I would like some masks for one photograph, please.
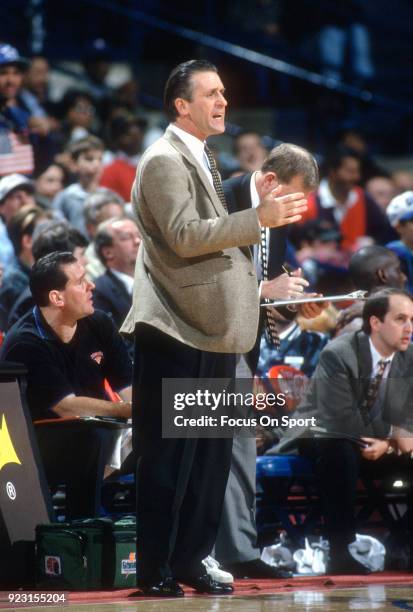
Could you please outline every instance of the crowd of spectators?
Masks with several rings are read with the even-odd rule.
[[[132,289],[133,261],[139,245],[139,234],[131,213],[130,194],[140,156],[153,137],[146,118],[138,112],[138,83],[132,78],[116,90],[105,81],[109,70],[107,58],[95,53],[84,65],[82,85],[62,90],[60,100],[51,86],[48,59],[38,56],[28,61],[13,47],[3,42],[0,47],[0,264],[2,271],[0,294],[1,329],[4,333],[23,311],[31,267],[35,259],[36,240],[44,241],[49,232],[53,242],[56,232],[77,232],[73,244],[85,250],[83,262],[90,278],[96,283],[94,303],[110,313],[118,327],[130,301]],[[313,290],[325,292],[348,291],[354,286],[348,268],[352,255],[361,248],[372,244],[387,245],[400,257],[409,288],[413,286],[413,267],[409,191],[413,185],[413,174],[403,169],[391,172],[384,168],[370,155],[367,141],[361,132],[347,130],[338,136],[335,146],[321,157],[322,178],[318,190],[310,195],[309,208],[304,218],[290,233],[286,262],[296,269],[300,267]],[[232,155],[214,149],[223,178],[260,170],[268,152],[265,139],[255,130],[244,130],[234,137]],[[337,313],[330,312],[311,324],[311,329],[331,333]],[[120,308],[101,289],[115,292],[115,282],[124,299]],[[301,322],[308,329],[309,322]]]
[[[131,305],[135,262],[140,242],[140,235],[131,210],[130,195],[140,156],[151,138],[147,131],[147,120],[139,114],[127,94],[137,90],[137,85],[115,91],[105,84],[105,73],[90,65],[85,75],[88,88],[66,90],[58,102],[49,98],[49,64],[45,57],[22,58],[16,49],[7,44],[0,44],[0,328],[4,335],[13,326],[12,336],[20,329],[36,329],[35,305],[43,312],[44,321],[53,329],[55,311],[62,315],[59,303],[34,302],[30,287],[31,269],[36,262],[56,251],[66,252],[66,265],[80,264],[75,273],[86,271],[94,308],[104,311],[112,321],[108,334],[117,333]],[[413,289],[413,174],[403,170],[390,172],[371,158],[363,134],[347,132],[322,159],[322,178],[318,189],[310,195],[306,215],[290,232],[286,264],[304,275],[312,290],[328,295],[385,285]],[[286,319],[280,314],[277,320],[281,343],[277,349],[269,345],[263,335],[258,372],[265,378],[273,365],[292,364],[310,377],[315,369],[320,352],[330,339],[361,325],[361,305],[345,303],[332,305],[314,320]],[[249,129],[234,138],[232,158],[214,150],[223,178],[260,170],[269,152],[260,134]],[[98,316],[94,317],[103,328],[109,324]],[[133,358],[132,346],[125,340],[127,352]],[[258,450],[263,453],[267,446],[260,441]],[[44,414],[50,416],[50,405],[44,406]],[[65,411],[53,410],[59,416]],[[36,389],[31,396],[38,398]]]

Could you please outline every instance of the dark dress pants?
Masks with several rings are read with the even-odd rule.
[[[300,452],[313,460],[316,474],[318,479],[326,528],[326,535],[330,543],[331,556],[337,558],[346,551],[348,544],[355,540],[357,527],[355,516],[357,485],[359,477],[371,479],[382,479],[388,477],[405,477],[407,482],[411,482],[412,466],[412,460],[407,456],[385,455],[375,461],[366,460],[362,458],[359,447],[351,441],[343,439],[320,439],[302,440],[300,448]],[[407,538],[412,539],[413,513],[413,492],[411,487],[406,494],[407,512],[405,524],[408,530]]]
[[[231,461],[232,439],[188,438],[162,438],[162,378],[196,378],[233,377],[235,373],[235,356],[229,354],[204,352],[185,345],[150,326],[142,325],[137,327],[135,338],[136,363],[133,388],[133,415],[134,443],[138,458],[137,473],[137,575],[139,584],[150,584],[171,576],[178,578],[195,578],[206,572],[201,562],[212,550],[217,534]]]

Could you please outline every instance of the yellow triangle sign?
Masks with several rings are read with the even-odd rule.
[[[0,431],[0,471],[7,463],[15,463],[21,465],[21,462],[18,457],[14,448],[13,443],[10,437],[6,421],[5,415],[2,415],[2,421]]]

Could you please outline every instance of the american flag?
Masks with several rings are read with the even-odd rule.
[[[0,130],[0,176],[4,176],[12,173],[31,174],[34,168],[34,160],[33,149],[26,135],[17,134],[7,129]]]

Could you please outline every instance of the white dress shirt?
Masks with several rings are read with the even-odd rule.
[[[383,379],[387,377],[390,370],[391,363],[395,354],[394,351],[390,356],[386,357],[382,356],[377,350],[372,341],[369,337],[369,343],[372,360],[372,369],[371,378],[373,378],[377,375],[379,367],[378,365],[379,361],[383,360],[388,361],[383,374]]]
[[[128,275],[122,272],[112,269],[111,268],[111,272],[122,282],[126,289],[129,295],[132,295],[133,293],[134,277]]]
[[[377,417],[381,412],[381,407],[384,399],[385,385],[385,380],[388,376],[391,367],[391,363],[395,353],[393,353],[387,357],[382,356],[375,347],[370,337],[369,339],[369,343],[372,360],[372,366],[371,379],[375,378],[379,372],[379,362],[385,360],[387,363],[383,372],[382,378],[376,400],[371,408],[370,413],[372,418]],[[391,436],[392,427],[389,431]]]
[[[206,142],[200,140],[191,134],[180,128],[174,124],[170,124],[169,127],[178,137],[181,141],[182,140],[206,174],[207,178],[213,187],[213,182],[212,175],[210,169],[208,160],[205,153],[204,147]]]
[[[261,252],[261,251],[261,241],[253,245],[254,261],[255,266],[258,280],[262,280]],[[250,194],[252,206],[253,208],[257,208],[260,203],[260,198],[256,186],[255,180],[257,172],[253,172],[250,181]],[[270,232],[268,226],[265,230],[266,234],[267,255],[268,261],[270,254]],[[260,292],[261,294],[261,287]]]

